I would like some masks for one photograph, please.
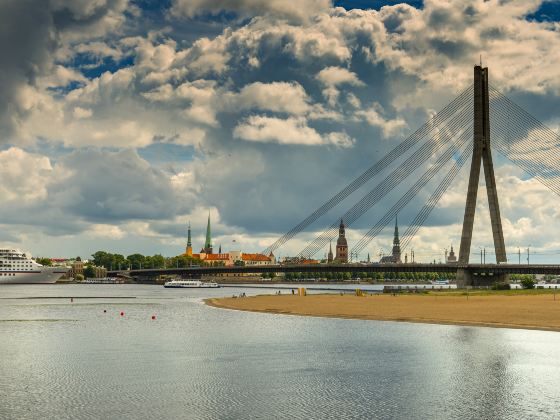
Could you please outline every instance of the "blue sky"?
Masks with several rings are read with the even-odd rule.
[[[100,248],[127,254],[135,252],[175,255],[184,247],[187,221],[193,224],[195,245],[202,242],[207,211],[211,211],[217,243],[250,251],[262,250],[387,152],[471,83],[473,66],[481,53],[490,69],[492,83],[556,131],[558,127],[560,8],[558,2],[442,1],[406,2],[304,0],[294,1],[106,0],[95,2],[10,0],[0,4],[0,123],[1,243],[13,244],[35,254],[56,256],[89,255]],[[500,192],[509,252],[530,244],[550,260],[560,245],[540,232],[558,224],[557,197],[506,160],[497,156],[497,175],[506,187]],[[466,186],[459,177],[413,242],[417,255],[436,260],[452,243],[457,247]],[[278,251],[284,255],[295,254],[376,184],[370,185]],[[348,229],[351,247],[384,213],[403,190],[398,189]],[[482,198],[473,248],[492,245],[491,235],[484,228],[487,216]],[[431,185],[399,217],[403,232],[436,184]],[[388,227],[367,249],[373,256],[390,247],[392,231]]]

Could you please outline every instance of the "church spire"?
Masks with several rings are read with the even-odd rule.
[[[190,222],[189,220],[188,227],[188,235],[187,240],[186,255],[188,256],[192,256],[192,250],[191,231],[191,227]]]
[[[392,254],[392,259],[394,263],[400,263],[401,261],[401,255],[400,242],[398,228],[398,217],[397,215],[395,222],[395,227],[393,243]]]
[[[395,221],[394,239],[394,243],[400,243],[399,237],[398,224],[398,216],[397,214]]]
[[[211,228],[210,214],[210,210],[208,213],[208,219],[206,233],[206,237],[204,249],[207,254],[211,254],[212,252]]]
[[[327,260],[329,263],[333,261],[332,243],[332,241],[331,240],[330,243],[328,255]]]

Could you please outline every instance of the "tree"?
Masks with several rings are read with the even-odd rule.
[[[132,268],[133,269],[147,268],[146,265],[146,258],[144,255],[137,253],[134,254],[130,255],[127,258],[128,262],[129,261]]]
[[[87,264],[85,268],[84,269],[84,277],[87,278],[94,278],[96,275],[94,267],[90,264]]]
[[[42,265],[45,266],[52,266],[52,260],[49,258],[37,258],[36,261],[37,263]]]
[[[535,282],[530,276],[526,276],[528,277],[524,277],[521,281],[521,284],[524,290],[525,289],[533,289],[535,286]]]

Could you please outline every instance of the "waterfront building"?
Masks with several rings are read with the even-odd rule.
[[[81,257],[78,256],[74,261],[71,266],[69,273],[68,273],[70,277],[76,278],[77,275],[82,275],[83,277],[84,271],[84,263],[81,258]]]
[[[348,248],[347,241],[345,237],[345,226],[342,219],[339,226],[339,236],[337,240],[336,249],[336,256],[335,258],[336,262],[344,263],[348,263]]]
[[[211,233],[211,222],[209,213],[207,223],[205,243],[199,254],[193,254],[192,249],[191,226],[189,222],[188,229],[187,246],[184,255],[196,259],[200,260],[211,265],[227,266],[242,265],[271,265],[276,264],[276,258],[272,252],[268,256],[263,254],[255,253],[245,253],[238,251],[222,252],[222,248],[220,244],[218,253],[213,253],[213,249]]]
[[[398,220],[396,217],[394,235],[393,241],[392,254],[381,258],[380,263],[384,264],[387,263],[401,263],[401,255],[400,242],[398,228]]]

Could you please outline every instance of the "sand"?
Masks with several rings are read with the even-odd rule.
[[[240,298],[218,298],[205,300],[207,304],[220,308],[270,313],[341,318],[447,324],[560,331],[560,294],[555,301],[552,294],[495,295],[469,296],[459,295],[453,296],[432,294],[426,295],[382,295],[362,296],[325,294],[321,295],[296,296],[290,295],[268,295]]]

